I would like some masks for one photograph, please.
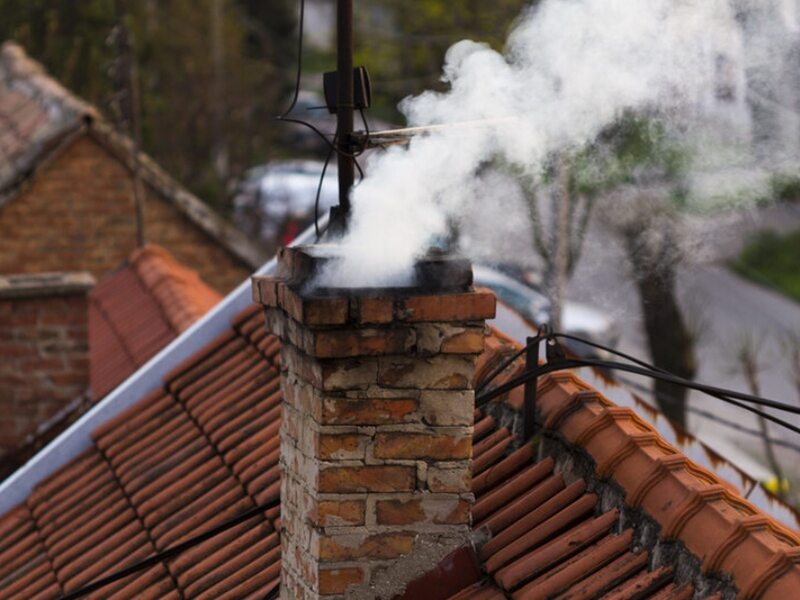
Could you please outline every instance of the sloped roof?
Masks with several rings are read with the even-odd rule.
[[[129,138],[116,132],[103,118],[95,107],[76,96],[47,74],[42,65],[30,58],[18,44],[7,40],[0,47],[0,206],[16,197],[26,181],[35,173],[38,167],[71,143],[77,135],[87,134],[103,146],[129,168],[133,168],[134,156],[132,143]],[[144,181],[192,222],[251,268],[261,265],[265,258],[263,251],[254,245],[240,232],[221,218],[204,203],[167,175],[147,154],[139,153],[140,172]]]
[[[221,300],[220,294],[204,283],[196,272],[180,264],[163,248],[154,244],[149,244],[133,252],[130,258],[122,267],[98,284],[89,295],[89,341],[91,388],[95,401],[104,396]]]
[[[277,433],[280,421],[280,397],[276,339],[266,334],[261,315],[251,309],[241,316],[228,332],[168,376],[163,387],[94,433],[94,446],[38,486],[25,503],[0,521],[0,597],[54,598],[230,518],[280,493]],[[170,598],[174,597],[245,598],[257,592],[261,596],[277,585],[280,575],[277,509],[201,544],[167,564],[130,577],[97,597],[107,598]]]
[[[0,45],[0,159],[0,194],[15,183],[22,175],[30,172],[41,155],[53,149],[55,141],[79,127],[85,119],[94,119],[99,116],[95,108],[71,94],[47,74],[41,65],[29,59],[20,46],[10,42]]]
[[[612,597],[680,597],[690,589],[713,594],[729,580],[752,597],[780,598],[800,583],[798,534],[783,527],[741,498],[730,486],[677,451],[631,410],[616,406],[569,373],[556,373],[540,380],[539,407],[547,427],[541,444],[523,443],[509,431],[515,398],[497,402],[476,417],[473,484],[477,499],[473,512],[479,547],[474,579],[465,581],[456,598],[533,597],[539,587],[575,597],[596,597],[600,587]],[[52,598],[133,563],[156,550],[167,548],[279,495],[280,360],[278,339],[266,332],[259,309],[253,306],[234,319],[230,329],[166,376],[162,387],[95,431],[93,447],[39,484],[24,503],[0,519],[0,597]],[[219,598],[261,597],[279,584],[279,509],[273,509],[164,563],[121,581],[103,598],[154,597]],[[498,334],[490,337],[478,371],[479,380],[516,347]],[[499,384],[523,367],[517,362],[494,383]]]

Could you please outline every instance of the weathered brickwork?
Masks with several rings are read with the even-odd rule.
[[[303,292],[302,282],[291,280],[293,251],[284,251],[278,278],[255,278],[254,298],[263,305],[268,329],[282,338],[282,387],[284,399],[281,434],[283,599],[299,600],[325,598],[390,598],[468,539],[472,498],[470,490],[471,443],[474,400],[472,385],[476,357],[483,349],[485,319],[493,316],[495,304],[492,294],[473,292],[419,296],[390,295],[318,297]]]
[[[0,273],[72,271],[88,271],[98,279],[119,266],[136,247],[136,233],[131,174],[119,160],[93,139],[85,135],[80,137],[51,162],[40,167],[26,189],[0,207]],[[226,293],[246,279],[252,270],[202,230],[148,186],[145,205],[145,228],[147,240],[163,246],[181,263],[199,272],[202,278],[218,291]]]
[[[44,289],[41,294],[31,288],[21,295],[14,290],[0,285],[0,456],[17,448],[38,425],[48,419],[70,402],[84,395],[89,385],[88,330],[88,292],[91,285],[58,291]],[[86,275],[82,281],[92,280]]]

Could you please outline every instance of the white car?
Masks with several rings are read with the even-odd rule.
[[[305,225],[313,221],[315,200],[323,167],[323,162],[308,160],[292,160],[271,163],[265,166],[254,168],[249,171],[234,200],[235,218],[238,224],[242,225],[255,214],[259,217],[261,238],[272,241],[280,232],[280,228],[288,221],[295,221]],[[336,163],[332,160],[325,173],[320,192],[319,209],[319,216],[326,215],[330,207],[338,203],[338,185]]]
[[[475,283],[493,290],[501,300],[537,326],[550,322],[551,303],[543,293],[493,268],[475,264],[473,271]],[[562,325],[565,333],[590,340],[600,344],[612,347],[619,341],[619,334],[615,323],[609,316],[594,308],[580,303],[565,301],[562,313]],[[574,347],[574,343],[567,346]]]

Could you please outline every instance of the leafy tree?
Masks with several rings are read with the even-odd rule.
[[[391,120],[399,120],[395,106],[404,97],[424,90],[441,88],[440,75],[445,53],[450,46],[461,40],[469,38],[490,44],[496,49],[501,49],[513,24],[524,8],[531,4],[530,0],[497,0],[490,2],[483,0],[362,0],[356,7],[357,34],[356,39],[356,64],[366,65],[372,77],[376,112]]]
[[[272,117],[279,113],[289,87],[289,65],[295,59],[295,3],[290,0],[275,0],[268,3],[252,0],[143,0],[129,3],[128,26],[134,34],[139,81],[144,149],[181,181],[222,210],[227,208],[224,200],[228,181],[250,166],[266,159],[272,152],[278,132]],[[110,36],[117,21],[114,0],[0,0],[0,39],[15,39],[68,88],[100,107],[116,121],[114,75],[116,55]]]

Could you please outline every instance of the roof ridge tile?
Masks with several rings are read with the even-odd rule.
[[[134,271],[160,307],[167,321],[176,333],[180,333],[221,300],[221,295],[204,283],[197,272],[181,264],[163,247],[150,243],[134,251],[129,261]]]
[[[696,490],[691,491],[688,498],[675,509],[672,519],[663,525],[662,534],[666,539],[679,539],[681,533],[688,523],[694,517],[710,502],[724,498],[727,489],[721,484],[714,484],[704,489]]]
[[[763,515],[758,514],[745,518],[737,524],[727,537],[722,542],[715,552],[707,556],[705,561],[704,566],[708,571],[719,571],[723,563],[730,553],[739,546],[752,531],[763,529],[769,526],[769,519]]]
[[[661,526],[663,539],[679,539],[693,554],[701,559],[704,572],[721,569],[731,574],[738,587],[754,598],[768,589],[787,589],[791,581],[800,585],[800,536],[762,513],[742,496],[731,484],[693,461],[664,440],[652,426],[627,407],[619,407],[608,401],[595,404],[596,397],[591,394],[582,394],[571,373],[567,376],[560,374],[556,379],[550,374],[539,388],[537,406],[542,421],[567,442],[585,450],[595,463],[595,472],[602,478],[610,477],[620,485],[625,494],[625,504],[633,508],[640,508]],[[737,542],[736,560],[729,546]],[[791,576],[782,577],[791,570]]]

